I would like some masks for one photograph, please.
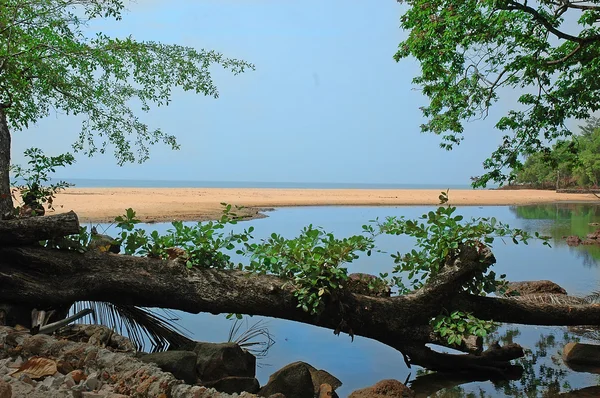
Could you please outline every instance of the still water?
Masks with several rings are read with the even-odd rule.
[[[458,212],[466,217],[495,217],[511,226],[552,236],[552,248],[547,247],[536,241],[526,245],[497,240],[493,248],[497,261],[494,268],[497,274],[505,273],[510,281],[549,279],[561,285],[572,295],[587,295],[600,290],[600,247],[568,247],[561,237],[573,234],[584,235],[596,229],[588,223],[600,222],[600,206],[576,204],[509,207],[508,206],[460,207]],[[265,358],[260,360],[256,376],[262,384],[266,383],[270,374],[287,364],[296,361],[305,361],[338,377],[344,383],[337,392],[343,398],[354,390],[371,385],[382,379],[412,380],[423,372],[417,368],[408,369],[400,353],[378,342],[357,336],[352,343],[348,336],[334,336],[332,331],[288,321],[265,318],[270,332],[276,341]],[[496,333],[496,339],[517,342],[530,351],[523,361],[525,376],[519,381],[495,383],[487,381],[462,384],[439,392],[438,397],[454,397],[553,396],[557,393],[600,384],[600,377],[593,374],[572,372],[561,363],[560,354],[564,343],[576,339],[586,342],[595,342],[593,338],[572,333],[565,328],[505,325]],[[394,216],[417,217],[434,208],[423,206],[397,207],[310,207],[278,209],[269,213],[268,217],[238,224],[235,228],[255,227],[254,237],[260,240],[275,231],[291,239],[307,224],[319,225],[339,237],[360,233],[362,225],[373,219]],[[361,272],[374,274],[391,271],[393,264],[389,254],[413,249],[411,238],[383,236],[377,239],[378,248],[385,252],[361,258],[349,265],[349,272]],[[223,316],[179,313],[181,325],[197,340],[219,342],[227,340],[232,322]],[[143,225],[148,230],[167,231],[169,224]],[[245,317],[251,325],[263,317]],[[116,234],[111,226],[105,233]]]

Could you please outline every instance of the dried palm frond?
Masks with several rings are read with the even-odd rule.
[[[594,291],[588,295],[584,298],[588,304],[600,304],[600,291]]]
[[[267,355],[270,348],[275,342],[267,327],[269,325],[264,320],[260,320],[249,326],[248,321],[236,319],[230,329],[229,333],[228,342],[232,342],[237,344],[244,349],[251,353],[258,358],[265,358]],[[246,330],[240,333],[241,327],[245,324]]]
[[[84,319],[89,323],[95,323],[103,325],[129,338],[139,351],[145,350],[149,343],[151,352],[165,351],[170,345],[178,347],[194,343],[186,335],[177,324],[178,318],[172,311],[162,309],[163,315],[154,310],[128,305],[120,305],[107,302],[85,301],[74,303],[71,312],[78,312],[84,308],[91,308],[96,315],[94,320],[90,318]]]
[[[542,294],[530,294],[519,296],[510,296],[509,298],[514,300],[523,301],[534,303],[559,304],[566,305],[582,305],[589,304],[585,298],[578,297],[574,296],[570,296],[562,294],[549,294],[546,293]]]

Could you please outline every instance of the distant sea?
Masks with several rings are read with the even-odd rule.
[[[174,180],[131,180],[109,179],[78,179],[60,178],[53,181],[62,180],[71,183],[80,188],[114,188],[118,187],[139,188],[277,188],[300,189],[444,189],[448,188],[453,189],[470,189],[470,185],[466,184],[392,184],[370,183],[333,183],[311,182],[259,182],[237,181],[196,181]]]

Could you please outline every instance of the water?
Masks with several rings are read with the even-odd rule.
[[[275,182],[253,181],[218,181],[152,180],[92,179],[73,179],[65,178],[64,180],[75,185],[78,188],[94,188],[99,187],[114,188],[118,187],[141,188],[276,188],[299,189],[449,189],[471,189],[470,185],[466,184],[431,184],[375,183],[340,183],[318,182]]]
[[[584,235],[594,230],[589,222],[600,222],[600,206],[569,204],[509,207],[505,206],[473,207],[460,207],[459,212],[467,217],[494,217],[515,227],[552,236],[552,248],[548,248],[535,241],[526,246],[500,241],[495,242],[493,251],[497,259],[495,272],[507,274],[508,281],[549,279],[558,283],[572,295],[586,295],[599,290],[599,275],[600,249],[587,247],[570,248],[563,243],[562,236],[572,234]],[[338,377],[344,384],[338,391],[342,398],[357,389],[371,385],[382,379],[393,378],[402,381],[413,379],[420,371],[415,368],[408,370],[400,353],[380,343],[358,336],[351,342],[349,336],[334,336],[332,331],[289,321],[269,320],[269,329],[277,341],[257,370],[257,377],[262,384],[266,383],[269,375],[286,364],[296,361],[305,361]],[[543,396],[542,392],[565,391],[597,384],[598,375],[572,372],[565,367],[560,359],[560,351],[564,343],[579,337],[566,332],[566,328],[505,325],[497,332],[507,340],[516,333],[515,341],[533,352],[525,363],[526,375],[522,380],[508,383],[472,382],[447,390],[443,396],[454,397],[471,396],[492,397],[515,396]],[[359,233],[362,225],[372,219],[395,215],[416,218],[434,207],[415,206],[411,207],[319,207],[285,208],[270,212],[268,218],[253,220],[239,224],[236,228],[256,227],[255,237],[259,239],[275,232],[292,238],[307,224],[319,225],[341,237]],[[411,238],[384,236],[377,240],[378,247],[387,252],[361,258],[349,266],[349,271],[375,274],[391,270],[393,264],[388,254],[407,251],[413,247]],[[194,339],[219,342],[226,340],[231,323],[222,316],[181,313],[181,325],[190,331]],[[153,224],[145,227],[165,232],[169,224]],[[250,324],[262,317],[248,317]]]

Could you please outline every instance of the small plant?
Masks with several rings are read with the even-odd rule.
[[[150,257],[168,259],[175,248],[184,252],[179,258],[185,259],[185,263],[188,268],[196,266],[207,268],[216,268],[241,269],[241,264],[235,264],[231,261],[231,257],[226,251],[234,250],[236,245],[247,241],[252,238],[253,226],[240,233],[225,233],[221,231],[228,224],[237,224],[238,214],[233,212],[231,205],[224,204],[223,216],[217,221],[210,221],[190,226],[178,221],[172,223],[173,228],[169,229],[165,235],[160,235],[156,230],[148,234],[144,229],[134,227],[141,222],[132,209],[127,209],[125,214],[116,218],[117,226],[121,231],[116,240],[124,249],[124,253],[128,255],[140,255]]]
[[[258,358],[262,358],[266,357],[270,348],[275,342],[273,335],[269,332],[267,322],[260,320],[251,325],[249,325],[248,321],[243,322],[239,318],[234,320],[229,332],[228,342],[231,342],[237,344],[242,348],[251,353]],[[245,326],[245,331],[241,331],[242,326]]]
[[[463,223],[463,215],[455,215],[456,207],[448,206],[440,206],[435,211],[431,211],[416,220],[408,220],[403,217],[389,217],[382,223],[375,220],[381,233],[396,235],[406,235],[415,238],[417,248],[406,254],[397,253],[391,255],[396,265],[392,272],[396,274],[403,273],[409,280],[407,285],[401,275],[396,275],[392,278],[394,283],[399,289],[401,294],[405,294],[423,286],[429,278],[440,273],[445,264],[458,254],[460,245],[476,246],[480,249],[491,246],[497,238],[510,238],[516,245],[520,242],[527,244],[530,239],[534,238],[541,239],[544,245],[548,245],[549,237],[545,237],[536,232],[532,235],[521,229],[514,229],[498,221],[494,218],[476,218]],[[467,292],[480,295],[496,291],[503,282],[504,274],[498,280],[494,271],[478,275],[464,287]],[[443,204],[448,202],[447,192],[442,192],[439,199]]]
[[[13,183],[12,196],[17,201],[21,201],[23,205],[16,208],[21,214],[25,207],[33,215],[43,215],[45,212],[44,205],[50,210],[54,210],[53,203],[56,194],[62,190],[74,185],[63,181],[55,183],[49,183],[51,180],[50,174],[55,172],[56,168],[71,165],[76,162],[73,155],[68,153],[57,156],[51,157],[46,156],[40,148],[30,148],[24,151],[24,155],[30,160],[27,162],[30,168],[25,168],[19,165],[15,165],[11,167],[11,171],[16,179]]]
[[[455,311],[448,315],[439,315],[431,321],[434,331],[442,337],[445,338],[450,345],[461,345],[462,339],[469,336],[484,337],[499,325],[490,321],[484,321],[477,318],[468,313],[464,313],[459,311]]]
[[[275,233],[261,243],[246,244],[243,253],[250,256],[250,264],[246,267],[247,271],[264,274],[273,274],[288,280],[295,288],[294,293],[298,301],[298,307],[312,314],[319,314],[324,304],[323,298],[335,294],[344,284],[348,277],[347,269],[343,265],[350,263],[359,257],[358,252],[366,252],[369,256],[374,246],[374,236],[355,235],[347,238],[339,239],[321,229],[310,225],[303,229],[299,236],[293,239],[286,239]]]

